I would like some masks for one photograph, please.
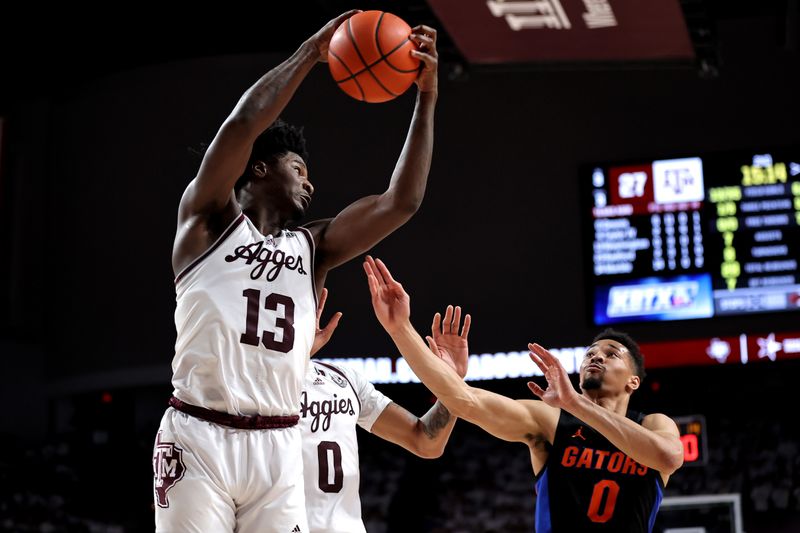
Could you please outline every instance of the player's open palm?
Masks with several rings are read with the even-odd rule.
[[[364,268],[367,275],[374,311],[381,325],[390,333],[408,323],[410,315],[410,297],[404,290],[401,284],[392,278],[391,274],[386,266],[380,259],[374,260],[371,256],[367,256],[364,264]]]
[[[461,324],[461,307],[449,305],[446,309],[443,321],[440,312],[434,315],[432,326],[432,336],[426,337],[431,350],[443,360],[463,378],[467,375],[469,354],[468,343],[468,335],[471,323],[471,317],[468,313],[464,318],[463,328]]]
[[[324,310],[328,294],[327,288],[323,288],[322,292],[319,299],[318,307],[316,317],[316,327],[315,336],[310,354],[312,356],[316,353],[328,342],[337,326],[342,315],[342,312],[336,312],[325,327],[320,327],[321,316]]]
[[[547,389],[543,389],[533,382],[528,382],[529,389],[547,404],[553,407],[568,409],[580,397],[570,381],[567,371],[556,357],[537,343],[531,343],[527,345],[530,350],[530,357],[542,371],[547,382]]]

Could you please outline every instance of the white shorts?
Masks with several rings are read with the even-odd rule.
[[[219,425],[183,413],[169,407],[163,416],[154,446],[153,463],[156,531],[160,533],[187,532],[209,533],[230,532],[308,533],[303,484],[301,432],[299,426],[279,429],[237,429]]]

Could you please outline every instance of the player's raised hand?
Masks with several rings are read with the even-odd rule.
[[[417,44],[418,50],[411,51],[411,54],[422,62],[422,67],[416,81],[419,92],[435,92],[438,88],[438,52],[436,47],[437,31],[429,26],[424,25],[420,25],[413,28],[409,38]]]
[[[337,311],[324,328],[320,327],[321,316],[324,309],[328,294],[328,290],[324,287],[320,296],[316,316],[316,328],[314,341],[309,355],[312,356],[328,342],[337,326],[343,313]]]
[[[580,396],[571,383],[567,372],[559,360],[552,354],[541,346],[535,343],[529,343],[530,357],[542,371],[547,381],[547,390],[543,389],[533,382],[526,383],[530,390],[547,404],[551,406],[568,410],[578,400]]]
[[[335,31],[345,20],[362,11],[360,10],[350,10],[327,22],[317,33],[315,33],[309,40],[316,48],[319,54],[318,62],[327,62],[329,45]]]
[[[390,333],[408,323],[410,315],[410,297],[404,290],[401,284],[392,278],[391,274],[386,266],[380,259],[374,260],[371,256],[367,256],[364,262],[364,267],[367,277],[374,310],[377,317],[382,326]]]
[[[461,307],[448,305],[445,312],[443,321],[440,312],[434,315],[432,326],[432,336],[427,336],[426,339],[431,350],[443,360],[463,378],[467,375],[469,354],[468,343],[468,335],[471,323],[471,317],[468,313],[464,318],[463,328],[461,324]]]

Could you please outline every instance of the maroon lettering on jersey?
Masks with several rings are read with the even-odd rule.
[[[161,432],[159,431],[156,441],[153,458],[154,485],[156,502],[159,507],[165,508],[169,508],[169,502],[167,496],[167,491],[183,478],[185,471],[185,466],[182,460],[182,449],[171,442],[165,442],[161,441]]]
[[[255,280],[264,276],[267,281],[274,281],[284,268],[291,271],[296,271],[302,275],[308,275],[303,266],[303,257],[288,255],[282,250],[269,248],[269,243],[260,241],[244,245],[237,246],[231,254],[225,256],[225,261],[230,263],[242,259],[248,266],[255,263],[255,267],[251,271],[251,278]]]

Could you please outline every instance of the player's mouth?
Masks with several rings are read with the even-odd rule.
[[[595,371],[600,372],[604,371],[604,367],[600,365],[595,363],[592,363],[588,365],[587,364],[586,371]]]
[[[311,196],[306,194],[301,194],[300,197],[300,201],[303,207],[303,209],[308,209],[309,206],[311,202]]]

